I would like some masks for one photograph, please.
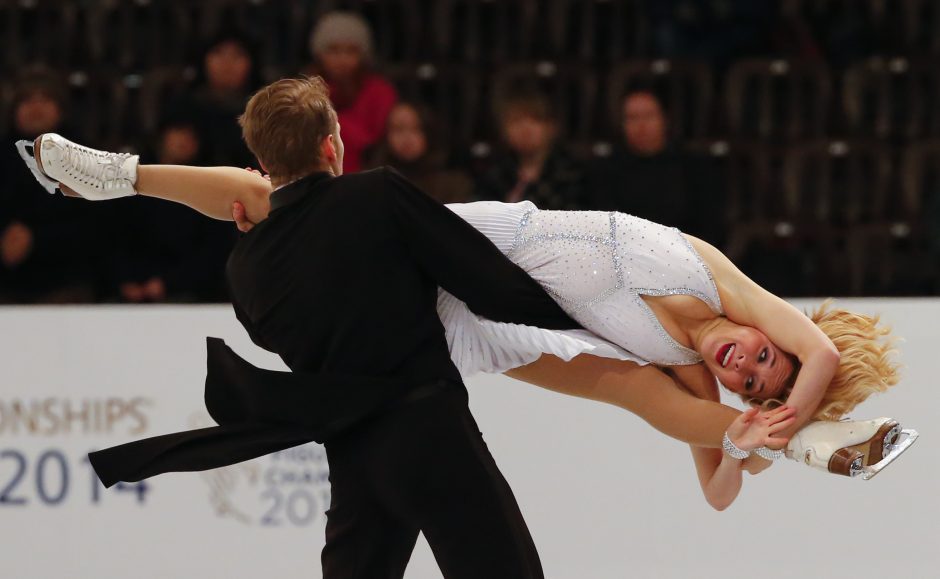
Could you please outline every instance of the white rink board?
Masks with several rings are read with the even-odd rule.
[[[0,574],[9,579],[94,578],[317,578],[328,489],[324,456],[317,445],[209,473],[168,474],[149,480],[145,488],[101,489],[84,460],[86,451],[142,437],[210,424],[202,403],[206,335],[223,337],[237,352],[258,365],[281,370],[279,359],[252,346],[228,307],[147,306],[141,307],[0,308]],[[903,383],[887,395],[873,398],[854,413],[859,418],[894,416],[923,435],[911,451],[870,482],[816,472],[786,460],[758,477],[748,477],[737,503],[723,513],[714,512],[702,498],[687,447],[657,433],[636,417],[616,408],[560,395],[502,377],[479,376],[468,381],[472,407],[490,448],[514,490],[539,549],[547,577],[564,579],[667,578],[836,578],[931,577],[940,566],[940,467],[935,459],[940,410],[937,378],[940,374],[940,300],[841,300],[839,305],[883,315],[907,341],[902,345]],[[440,578],[427,544],[420,540],[406,575],[410,579]]]

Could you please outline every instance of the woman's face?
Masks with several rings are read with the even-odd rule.
[[[216,46],[206,54],[205,62],[206,74],[209,86],[219,90],[234,91],[246,89],[252,65],[252,61],[246,50],[235,41],[226,41]]]
[[[318,55],[323,69],[324,75],[331,80],[339,82],[351,79],[358,73],[363,63],[363,54],[359,45],[354,43],[335,42],[329,45]]]
[[[424,156],[427,150],[427,139],[418,113],[414,108],[405,104],[394,107],[389,116],[387,128],[387,140],[390,151],[395,158],[408,162],[414,162]]]
[[[705,336],[700,347],[700,352],[708,369],[713,373],[724,386],[733,392],[749,397],[761,399],[777,398],[781,395],[794,368],[789,356],[770,341],[767,336],[755,328],[739,325],[729,320],[725,320]]]

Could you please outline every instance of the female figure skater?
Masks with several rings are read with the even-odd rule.
[[[753,283],[713,246],[679,231],[619,213],[540,211],[529,202],[510,204],[487,202],[447,206],[481,232],[552,294],[571,317],[588,330],[557,331],[493,322],[477,317],[451,295],[441,292],[438,306],[455,363],[464,375],[478,371],[499,372],[557,391],[613,403],[635,412],[660,431],[690,444],[706,497],[715,508],[724,508],[738,495],[741,467],[756,473],[770,464],[750,457],[743,464],[738,460],[765,443],[781,445],[812,418],[836,420],[872,394],[897,383],[896,368],[889,359],[891,340],[874,318],[823,308],[810,318]],[[216,219],[236,219],[244,231],[267,216],[271,189],[289,183],[289,176],[271,175],[271,181],[242,169],[169,166],[138,166],[136,157],[93,150],[48,133],[36,140],[37,177],[51,192],[61,183],[65,192],[93,199],[107,199],[139,193],[180,202]],[[881,419],[866,422],[850,437],[834,423],[810,437],[794,436],[788,450],[800,460],[836,473],[851,474],[880,461],[900,430],[895,421]],[[719,404],[716,380],[747,400],[787,402],[775,411],[743,414]],[[743,437],[755,420],[767,427],[735,449],[733,434]]]

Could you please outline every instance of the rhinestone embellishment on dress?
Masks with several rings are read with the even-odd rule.
[[[608,298],[625,286],[620,255],[616,250],[617,226],[614,212],[609,214],[609,233],[604,236],[579,233],[540,233],[541,224],[530,221],[534,213],[553,213],[533,210],[525,213],[519,224],[512,247],[507,255],[512,257],[514,253],[530,243],[542,245],[554,242],[562,242],[565,250],[564,255],[570,259],[583,261],[590,260],[591,266],[588,270],[589,274],[596,276],[598,272],[598,263],[612,263],[614,275],[614,284],[588,299],[582,300],[573,299],[568,295],[563,295],[550,286],[545,286],[546,291],[568,306],[569,313],[576,313],[588,308]],[[565,215],[570,219],[582,214],[599,212],[570,212]],[[537,232],[529,236],[523,233],[531,226]],[[573,269],[567,273],[568,276],[581,275],[580,271],[576,273]]]
[[[516,229],[508,255],[530,272],[574,319],[600,336],[658,365],[685,365],[701,362],[701,355],[672,338],[643,297],[687,295],[698,298],[717,314],[722,313],[717,290],[710,270],[688,240],[677,230],[624,214],[592,211],[576,212],[541,211],[534,208],[523,215]]]

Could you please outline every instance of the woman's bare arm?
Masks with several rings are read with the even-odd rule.
[[[753,455],[742,460],[734,459],[726,453],[715,449],[691,447],[701,487],[708,503],[717,510],[724,510],[736,499],[742,484],[742,470],[746,470]],[[794,422],[794,410],[786,405],[770,411],[760,412],[754,407],[742,413],[729,427],[728,434],[731,441],[741,449],[750,451],[772,443],[786,444],[786,439],[778,438],[776,434]]]
[[[840,354],[830,339],[805,315],[787,302],[765,290],[746,276],[718,250],[706,242],[690,237],[695,247],[710,266],[727,316],[732,322],[757,328],[781,349],[796,356],[801,361],[801,367],[787,404],[796,410],[796,421],[782,435],[790,437],[811,419],[838,367]]]
[[[690,446],[701,488],[707,502],[716,510],[721,511],[731,505],[738,495],[743,483],[742,471],[743,461],[734,459],[722,451],[717,449]]]
[[[557,392],[613,404],[635,413],[664,434],[690,444],[700,484],[706,499],[713,508],[721,511],[733,502],[741,488],[742,468],[758,472],[767,466],[747,459],[743,461],[732,459],[720,450],[723,433],[743,416],[739,411],[720,404],[714,378],[704,367],[686,366],[675,368],[674,377],[668,375],[659,368],[581,354],[568,362],[550,355],[543,355],[539,360],[529,365],[505,372],[510,376]],[[691,382],[691,386],[685,387],[678,381],[680,377]],[[700,391],[708,400],[696,397],[690,391]],[[778,413],[782,420],[789,415],[783,410]],[[756,411],[745,413],[753,418]]]
[[[720,399],[716,378],[703,363],[670,367],[664,371],[675,379],[677,384],[698,398],[718,403]],[[701,480],[704,474],[709,480],[722,459],[721,453],[706,453],[704,448],[691,446],[697,469]],[[764,459],[755,454],[750,456],[742,461],[741,468],[755,475],[772,466],[772,462]]]
[[[214,219],[232,221],[233,203],[239,202],[244,206],[250,221],[256,223],[266,218],[270,208],[269,199],[272,189],[270,181],[257,174],[243,169],[228,167],[197,167],[174,165],[140,165],[138,169],[138,176],[135,188],[139,194],[182,203]]]
[[[747,308],[747,313],[739,314],[744,323],[760,329],[780,348],[797,356],[802,364],[791,392],[787,399],[787,405],[797,410],[797,419],[786,435],[791,436],[811,419],[824,395],[839,365],[840,354],[829,338],[804,314],[788,303],[750,282],[739,295],[744,296],[740,301],[742,308]]]
[[[702,492],[710,506],[719,511],[726,509],[738,497],[743,481],[741,472],[748,460],[735,460],[721,450],[714,448],[707,448],[690,444],[690,448]],[[663,371],[676,380],[677,384],[700,399],[718,403],[720,399],[717,383],[713,374],[702,364],[671,367]]]

